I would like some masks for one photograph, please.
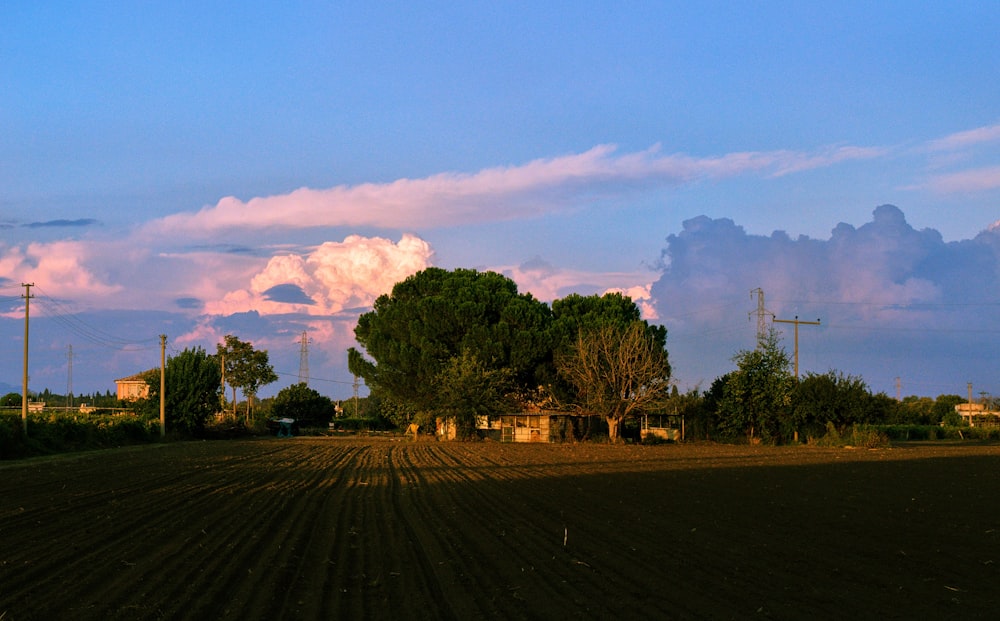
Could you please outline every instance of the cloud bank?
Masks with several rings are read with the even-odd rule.
[[[681,233],[669,236],[663,255],[663,273],[651,288],[652,300],[671,335],[677,370],[691,384],[710,382],[736,350],[753,347],[756,322],[751,320],[757,302],[749,293],[759,287],[764,291],[767,311],[778,318],[822,319],[822,327],[802,334],[811,348],[808,369],[820,373],[833,368],[863,376],[878,389],[889,391],[894,377],[926,387],[928,392],[962,392],[967,381],[992,382],[1000,369],[991,348],[983,348],[984,338],[994,342],[1000,331],[997,301],[1000,297],[1000,229],[985,230],[974,239],[946,243],[936,230],[911,228],[900,209],[886,204],[873,211],[873,220],[857,228],[841,223],[826,241],[802,237],[793,239],[780,230],[767,237],[748,234],[732,220],[700,217],[686,221]],[[950,372],[928,375],[928,371],[950,365]],[[936,360],[921,359],[925,352]]]

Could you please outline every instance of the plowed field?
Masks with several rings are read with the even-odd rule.
[[[915,446],[880,450],[744,447],[697,445],[634,446],[408,442],[399,440],[297,438],[181,443],[91,453],[0,465],[0,619],[7,621],[66,619],[733,619],[954,619],[996,618],[1000,607],[1000,446]]]

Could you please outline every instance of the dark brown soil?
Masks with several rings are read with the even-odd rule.
[[[873,450],[675,445],[652,446],[463,444],[391,440],[300,438],[168,444],[0,465],[0,620],[11,621],[62,619],[687,619],[993,619],[1000,605],[1000,446],[929,445]]]

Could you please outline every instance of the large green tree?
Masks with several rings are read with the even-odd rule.
[[[762,337],[756,349],[739,351],[734,358],[738,368],[729,373],[718,407],[719,426],[722,433],[745,434],[749,441],[760,439],[766,442],[779,442],[783,436],[782,431],[787,428],[787,419],[795,379],[791,373],[789,356],[780,345],[778,333],[772,329],[766,336]]]
[[[651,331],[645,321],[635,320],[627,324],[609,322],[579,330],[575,344],[566,351],[557,354],[556,365],[560,373],[576,390],[575,404],[584,412],[603,416],[608,424],[610,441],[617,442],[620,436],[620,425],[625,418],[644,412],[662,409],[671,394],[669,381],[671,371],[665,347],[658,337],[659,331]]]
[[[841,433],[852,425],[873,422],[873,406],[870,392],[864,381],[858,376],[847,375],[832,370],[823,374],[809,373],[796,385],[792,393],[791,414],[789,423],[795,431],[813,435],[818,437],[824,433],[828,423],[832,423]]]
[[[279,391],[271,404],[271,416],[278,418],[286,417],[296,419],[300,426],[327,426],[334,414],[334,406],[332,401],[304,383],[300,382]]]
[[[391,293],[377,298],[372,311],[361,315],[355,330],[356,339],[364,351],[353,348],[349,351],[349,370],[388,397],[416,411],[431,411],[442,406],[438,381],[455,358],[470,354],[487,371],[507,369],[512,378],[514,390],[529,390],[537,385],[536,373],[550,353],[546,329],[551,318],[548,307],[528,294],[519,294],[513,280],[496,273],[464,269],[449,271],[438,268],[428,268],[395,285]]]
[[[459,437],[469,437],[474,433],[477,417],[493,415],[510,411],[514,404],[512,396],[514,391],[513,375],[509,368],[489,368],[480,361],[475,354],[465,351],[450,359],[439,374],[436,384],[438,392],[438,405],[434,412],[454,419]]]
[[[616,292],[601,295],[587,295],[572,294],[552,302],[552,321],[548,330],[551,368],[542,367],[547,372],[539,377],[557,402],[570,403],[578,401],[576,389],[566,376],[557,372],[554,365],[556,358],[571,353],[578,344],[580,333],[594,333],[609,325],[624,329],[638,322],[642,322],[648,338],[660,349],[665,349],[667,333],[666,327],[642,321],[640,309],[629,297]]]
[[[195,435],[201,435],[210,417],[218,410],[221,387],[221,372],[218,360],[200,348],[186,349],[177,355],[167,359],[164,380],[166,392],[165,406],[166,424],[168,429]],[[151,373],[146,377],[150,393],[143,406],[143,410],[151,414],[159,411],[160,397],[160,382],[159,373]]]
[[[253,402],[260,387],[277,381],[278,377],[269,362],[267,350],[256,350],[250,342],[245,342],[232,335],[226,335],[224,343],[217,346],[217,355],[222,359],[226,381],[231,387],[233,391],[233,405],[235,417],[236,399],[236,388],[240,389],[247,399],[247,409],[246,414],[247,422],[251,422]]]

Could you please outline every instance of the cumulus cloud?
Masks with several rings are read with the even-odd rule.
[[[652,321],[660,319],[656,306],[651,294],[652,283],[642,285],[638,285],[626,288],[610,288],[603,293],[619,293],[628,297],[633,300],[639,308],[643,318]]]
[[[691,381],[710,381],[738,349],[753,346],[755,301],[749,293],[759,287],[765,292],[766,311],[779,318],[822,319],[822,329],[814,329],[807,338],[815,355],[813,371],[822,372],[834,368],[886,382],[894,374],[919,377],[929,365],[912,351],[929,347],[933,339],[939,339],[931,355],[961,359],[954,378],[935,378],[941,382],[996,371],[996,363],[982,346],[982,336],[1000,331],[994,304],[1000,293],[1000,231],[985,231],[972,240],[946,243],[935,229],[914,230],[897,207],[885,204],[874,210],[872,221],[856,228],[843,222],[832,231],[829,239],[793,238],[779,230],[768,236],[750,235],[732,220],[700,217],[685,221],[681,233],[667,237],[662,274],[652,287],[651,297],[677,348],[670,351],[684,360],[675,367]]]
[[[649,286],[658,273],[652,270],[638,270],[634,272],[587,272],[557,267],[537,256],[515,266],[497,266],[492,269],[512,279],[518,286],[519,291],[529,293],[541,301],[550,302],[573,293],[584,295],[601,294],[612,291],[629,295],[639,305],[646,319],[656,319],[655,307],[649,299]]]
[[[389,291],[395,283],[430,265],[434,253],[427,242],[407,233],[396,243],[383,238],[352,235],[339,242],[326,242],[306,254],[285,254],[272,257],[261,270],[251,277],[246,287],[227,292],[219,299],[207,302],[203,311],[210,315],[229,315],[253,310],[263,315],[298,313],[309,315],[335,315],[348,309],[370,306],[378,296]]]
[[[43,289],[58,293],[62,297],[87,297],[112,295],[121,291],[122,286],[108,282],[99,274],[95,273],[90,265],[101,250],[90,243],[66,240],[62,241],[29,243],[24,248],[17,246],[5,247],[0,244],[0,273],[13,275],[22,282],[29,282]]]
[[[877,148],[842,146],[815,153],[788,151],[731,153],[721,156],[700,158],[682,154],[661,154],[658,147],[635,153],[618,153],[613,145],[600,145],[582,153],[535,160],[522,165],[490,168],[474,173],[442,173],[419,179],[402,179],[389,183],[375,183],[319,189],[302,188],[287,194],[241,200],[230,196],[197,212],[174,214],[148,224],[146,234],[176,234],[201,235],[221,230],[241,229],[358,226],[416,229],[534,217],[622,186],[645,184],[681,184],[703,179],[719,179],[751,173],[779,176],[853,160],[877,157],[885,152]]]

